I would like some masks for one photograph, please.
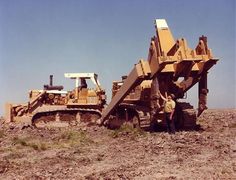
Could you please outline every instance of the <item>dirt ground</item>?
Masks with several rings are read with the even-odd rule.
[[[232,110],[206,110],[198,120],[200,126],[200,130],[194,131],[184,131],[178,132],[174,135],[170,135],[165,132],[154,132],[152,133],[140,130],[135,130],[128,127],[124,127],[118,130],[109,130],[104,127],[93,126],[89,127],[60,128],[48,129],[35,129],[27,128],[23,130],[16,126],[12,125],[10,127],[3,124],[0,125],[0,179],[106,179],[236,179],[236,109]]]

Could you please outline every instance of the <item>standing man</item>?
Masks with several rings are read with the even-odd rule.
[[[173,101],[174,96],[173,94],[169,95],[166,97],[162,96],[162,95],[159,90],[160,97],[163,99],[164,103],[164,112],[165,118],[167,125],[167,131],[171,134],[175,134],[175,130],[174,113],[176,104],[174,100]]]

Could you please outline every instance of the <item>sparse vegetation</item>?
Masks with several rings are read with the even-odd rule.
[[[13,140],[12,140],[14,145],[19,144],[23,146],[27,146],[27,141],[26,143],[27,139],[26,138],[14,137]]]
[[[176,132],[175,136],[164,132],[155,132],[151,133],[138,129],[134,129],[131,124],[125,123],[120,129],[110,130],[103,127],[90,126],[85,128],[84,126],[67,128],[35,129],[24,129],[0,127],[0,131],[2,135],[0,139],[0,179],[83,179],[87,178],[94,179],[154,179],[158,177],[165,179],[181,178],[184,179],[231,179],[235,174],[234,152],[236,151],[236,146],[232,143],[235,137],[235,119],[231,117],[236,111],[219,111],[208,110],[199,119],[200,130]],[[186,171],[190,166],[192,171]],[[178,167],[173,169],[173,166]]]
[[[145,135],[145,131],[139,128],[133,128],[132,125],[128,124],[123,124],[120,128],[113,131],[112,130],[111,136],[114,138],[116,138],[121,135],[127,135],[125,134],[134,135],[131,137],[137,136],[135,137],[142,135],[142,136]]]
[[[16,150],[13,151],[12,149],[12,153],[11,151],[6,157],[5,155],[4,159],[19,159],[25,156],[24,155],[23,153]]]
[[[60,139],[65,140],[72,140],[72,141],[80,139],[80,137],[84,137],[85,135],[86,134],[82,132],[78,132],[70,130],[68,131],[63,132],[59,138],[60,141]]]
[[[80,145],[88,145],[92,143],[94,143],[94,141],[88,137],[84,131],[66,130],[65,130],[58,134],[58,136],[54,138],[56,139],[46,140],[48,139],[42,139],[39,137],[32,137],[26,136],[18,137],[14,137],[12,140],[13,145],[20,145],[22,149],[22,147],[29,147],[35,150],[40,151],[44,151],[48,149],[68,148],[73,147]]]
[[[48,149],[48,145],[46,143],[42,142],[38,141],[40,140],[34,140],[36,141],[30,140],[30,138],[28,137],[14,137],[13,140],[12,139],[14,145],[17,145],[18,144],[22,146],[34,148],[32,149],[36,150],[43,151],[47,149]]]
[[[68,147],[75,146],[83,144],[83,145],[88,144],[90,144],[94,142],[93,140],[89,138],[86,134],[87,133],[83,131],[67,130],[63,132],[57,139],[58,143],[56,144],[63,147]]]

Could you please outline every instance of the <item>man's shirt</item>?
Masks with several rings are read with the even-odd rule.
[[[169,101],[165,101],[164,108],[164,112],[167,113],[171,113],[174,109],[176,104],[175,101],[171,100]]]

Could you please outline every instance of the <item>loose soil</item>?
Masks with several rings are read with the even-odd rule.
[[[0,123],[0,179],[107,179],[236,179],[236,109],[229,109],[227,110],[208,110],[202,114],[198,120],[199,130],[189,131],[179,131],[174,135],[170,135],[165,132],[149,132],[130,128],[129,126],[124,126],[118,130],[110,130],[103,127],[93,126],[87,127],[82,124],[78,127],[68,128],[50,128],[38,129],[28,128],[22,129],[18,126],[13,124],[9,125]]]

